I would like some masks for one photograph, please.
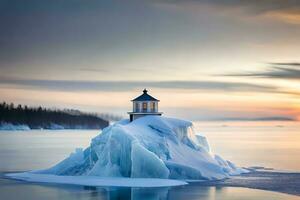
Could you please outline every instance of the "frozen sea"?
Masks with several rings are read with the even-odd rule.
[[[299,194],[296,192],[285,192],[291,194],[286,194],[270,191],[237,187],[235,187],[240,185],[234,181],[224,183],[211,183],[207,184],[195,183],[186,186],[182,186],[166,188],[144,188],[90,187],[74,186],[51,184],[38,184],[6,179],[3,177],[3,173],[23,171],[47,168],[55,164],[66,157],[78,147],[88,147],[90,139],[99,133],[95,130],[61,130],[57,131],[43,130],[32,130],[30,131],[0,131],[0,199],[104,199],[186,199],[193,199],[212,200],[216,199],[229,200],[241,199],[250,200],[260,200],[264,199],[283,200],[300,200],[300,197],[292,194]],[[207,137],[213,152],[241,166],[261,166],[278,169],[284,171],[300,171],[300,128],[299,124],[291,122],[270,122],[266,123],[252,122],[194,122],[196,131]],[[249,182],[256,187],[251,176],[242,178],[246,187]],[[278,187],[283,188],[290,179],[283,179],[287,176],[283,175],[279,180],[284,180]],[[299,174],[291,175],[295,184],[299,183]],[[264,180],[269,187],[268,180],[272,180],[263,173],[261,177],[268,177]],[[277,178],[282,175],[275,175]],[[291,184],[286,186],[291,188]],[[272,188],[268,190],[277,190]],[[261,189],[265,187],[257,187]]]

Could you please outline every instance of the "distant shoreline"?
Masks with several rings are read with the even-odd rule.
[[[37,129],[21,130],[1,130],[0,128],[0,132],[20,132],[35,131],[63,131],[72,130],[76,131],[85,130],[92,130],[90,131],[95,130],[103,130],[101,129],[75,129],[69,128],[71,129]]]
[[[8,132],[12,131],[11,132],[19,131],[18,132],[37,131],[56,131],[73,130],[101,130],[104,128],[83,128],[85,127],[79,128],[64,128],[66,127],[58,128],[30,128],[29,126],[25,125],[16,125],[9,128],[5,127],[2,127],[0,124],[0,132],[8,131]]]
[[[38,107],[32,107],[24,106],[20,105],[16,106],[12,103],[9,104],[5,102],[0,103],[0,130],[21,130],[44,129],[54,130],[67,129],[102,129],[109,126],[109,120],[104,119],[100,117],[95,113],[87,113],[76,110],[68,109],[58,110],[60,109],[53,109]]]

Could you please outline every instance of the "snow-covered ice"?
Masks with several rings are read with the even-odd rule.
[[[47,182],[49,175],[56,177],[77,177],[67,179],[79,181],[83,180],[94,180],[94,178],[78,178],[81,177],[102,177],[104,182],[112,177],[141,179],[149,178],[154,179],[170,179],[193,180],[217,180],[226,178],[238,174],[247,172],[247,170],[237,167],[232,163],[223,159],[219,156],[211,154],[208,142],[204,136],[195,135],[192,122],[177,119],[158,116],[148,116],[137,119],[130,123],[129,120],[122,120],[104,129],[99,135],[92,139],[90,146],[84,150],[78,149],[67,158],[49,169],[29,172],[26,173],[26,178],[21,180],[37,181],[34,177],[38,177],[38,182]],[[9,177],[17,178],[24,177],[24,174],[14,174]],[[51,178],[52,182],[56,179]]]
[[[0,130],[8,130],[13,131],[26,130],[24,131],[30,130],[29,126],[24,124],[19,124],[17,125],[5,122],[1,122],[0,125]]]
[[[22,173],[13,173],[5,175],[13,179],[32,182],[49,183],[66,184],[77,185],[90,186],[121,187],[152,187],[150,188],[157,187],[167,187],[185,185],[188,183],[180,180],[164,179],[144,178],[131,178],[109,177],[87,176],[61,176],[46,174],[39,174],[33,173],[26,172]]]

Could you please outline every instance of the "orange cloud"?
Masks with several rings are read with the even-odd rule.
[[[287,10],[279,10],[266,12],[264,15],[265,17],[278,20],[283,22],[291,24],[300,25],[300,9],[291,9]]]

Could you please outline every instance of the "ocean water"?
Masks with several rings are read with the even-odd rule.
[[[244,188],[226,187],[206,187],[194,183],[187,186],[164,188],[152,188],[148,189],[136,188],[112,188],[90,187],[72,186],[49,184],[36,184],[4,179],[3,174],[7,172],[23,171],[47,168],[62,160],[77,148],[84,148],[88,146],[91,139],[98,134],[98,131],[70,130],[51,131],[43,130],[36,130],[32,131],[0,131],[0,199],[10,199],[14,200],[21,199],[102,199],[175,199],[182,200],[191,199],[212,200],[216,199],[229,200],[241,199],[250,200],[263,200],[267,199],[278,200],[300,200],[300,197],[274,192]],[[213,152],[241,166],[261,166],[285,170],[300,171],[300,127],[296,124],[283,124],[278,122],[268,124],[248,123],[244,122],[240,123],[212,123],[194,122],[196,132],[206,136],[208,139]]]
[[[273,168],[279,170],[284,170],[300,172],[300,122],[284,122],[276,121],[274,122],[226,122],[228,123],[220,122],[194,122],[195,130],[196,133],[206,136],[212,149],[212,152],[221,156],[226,159],[231,161],[240,166],[246,167],[253,166],[261,166],[269,168]]]
[[[141,188],[112,188],[90,187],[73,186],[63,185],[54,185],[36,184],[13,181],[12,180],[0,179],[0,199],[6,200],[20,200],[18,199],[27,200],[52,200],[56,199],[69,200],[126,200],[264,200],[268,199],[273,200],[299,200],[300,198],[296,196],[267,191],[243,188],[227,187],[209,187],[199,186],[196,184],[186,186],[167,188],[149,188],[145,189]]]

